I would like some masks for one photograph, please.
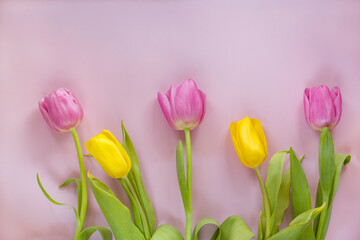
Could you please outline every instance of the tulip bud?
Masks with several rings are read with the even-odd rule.
[[[265,136],[260,121],[256,119],[250,119],[246,116],[245,118],[237,122],[231,123],[230,128],[231,135],[233,144],[236,151],[240,160],[244,165],[248,167],[253,168],[260,166],[265,160],[267,156],[267,144]]]
[[[50,93],[42,99],[38,103],[40,111],[43,117],[49,126],[53,129],[59,132],[65,132],[77,127],[80,123],[83,117],[83,111],[81,106],[79,102],[75,96],[68,90],[64,88],[59,89]]]
[[[171,127],[177,130],[193,129],[197,127],[203,120],[205,113],[205,103],[206,95],[201,91],[197,88],[196,84],[192,79],[188,79],[179,84],[172,84],[170,88],[165,94],[158,92],[158,100],[166,119]]]
[[[309,126],[316,130],[320,130],[326,127],[330,129],[336,126],[340,119],[342,111],[342,100],[340,90],[338,87],[335,87],[330,91],[328,87],[324,85],[311,88],[306,88],[304,92],[304,104],[305,118]]]
[[[85,142],[85,146],[88,151],[96,160],[103,169],[110,177],[118,179],[126,177],[131,168],[131,161],[126,151],[123,147],[110,131],[104,130],[99,134],[92,138],[87,142]]]

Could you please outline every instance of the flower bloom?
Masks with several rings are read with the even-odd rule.
[[[306,88],[304,92],[304,104],[305,118],[309,126],[317,130],[321,130],[321,129],[326,127],[331,128],[335,127],[338,123],[341,117],[342,109],[342,100],[340,90],[338,87],[335,87],[330,91],[328,87],[324,85],[311,88]]]
[[[267,144],[265,136],[260,121],[256,119],[250,119],[246,116],[245,118],[237,122],[230,123],[230,131],[234,147],[241,162],[246,166],[252,168],[260,166],[265,160],[267,156]]]
[[[38,103],[40,111],[43,117],[49,126],[53,129],[59,132],[65,132],[77,127],[80,123],[83,117],[83,111],[81,106],[79,102],[75,96],[68,90],[64,88],[59,89],[50,93],[42,99]]]
[[[206,95],[201,91],[197,88],[196,84],[192,79],[188,79],[179,84],[172,84],[170,88],[165,94],[158,92],[158,100],[166,119],[171,127],[177,130],[184,130],[188,128],[191,130],[197,127],[203,120],[205,113],[205,103]]]
[[[85,146],[88,151],[96,160],[103,169],[110,177],[115,178],[122,178],[126,177],[131,168],[131,161],[126,151],[123,147],[110,131],[104,130],[99,134],[92,138],[87,142],[85,142]]]

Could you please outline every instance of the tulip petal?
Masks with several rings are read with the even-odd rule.
[[[173,116],[171,112],[171,108],[170,104],[169,99],[165,94],[158,92],[158,101],[165,117],[169,125],[173,128],[175,128],[175,126]],[[167,95],[169,95],[168,92]]]
[[[264,149],[264,153],[266,154],[265,158],[266,158],[268,151],[267,147],[267,143],[264,131],[263,130],[261,122],[257,119],[251,119],[251,122],[257,133],[257,135],[260,139],[262,143],[262,145]]]
[[[310,89],[308,88],[306,88],[304,92],[303,98],[304,110],[305,118],[308,125],[312,127],[310,120],[310,112],[309,95]]]
[[[237,127],[238,123],[236,122],[232,122],[230,125],[230,131],[232,140],[234,147],[239,159],[243,165],[248,166],[246,167],[251,167],[251,166],[246,160],[242,153],[240,148],[240,144],[237,139],[238,134],[238,130]]]
[[[53,129],[57,131],[58,131],[54,126],[51,120],[50,119],[50,115],[49,117],[48,110],[46,104],[44,100],[44,98],[40,100],[38,104],[39,108],[40,111],[47,124]]]
[[[312,88],[310,91],[310,117],[313,128],[320,129],[332,126],[334,121],[335,115],[335,110],[332,98],[330,91],[327,86],[322,85],[318,87]]]
[[[334,103],[335,111],[335,119],[332,127],[335,127],[338,123],[340,120],[342,112],[342,100],[341,93],[339,87],[334,87],[331,91],[332,98]]]

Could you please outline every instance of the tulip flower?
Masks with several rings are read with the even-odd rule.
[[[330,91],[328,87],[324,85],[311,88],[306,88],[304,92],[304,104],[305,118],[309,126],[316,130],[320,130],[326,127],[330,129],[336,126],[340,119],[342,111],[342,100],[340,90],[338,87],[335,87]]]
[[[267,156],[267,144],[265,136],[260,121],[256,119],[250,119],[247,117],[237,122],[231,123],[230,128],[231,135],[234,147],[241,162],[246,166],[252,168],[260,166],[265,160]]]
[[[38,105],[43,117],[49,126],[53,129],[59,132],[66,132],[78,126],[83,118],[83,111],[81,106],[79,102],[75,96],[68,90],[64,88],[59,89],[50,93],[39,101]]]
[[[85,142],[85,147],[89,152],[96,160],[103,169],[110,177],[118,179],[119,178],[125,178],[130,170],[131,168],[131,161],[126,151],[123,147],[110,131],[104,130],[99,134],[92,138],[87,142]]]
[[[201,91],[197,88],[196,84],[192,79],[188,79],[179,84],[172,84],[170,88],[165,94],[158,92],[158,100],[166,119],[171,127],[177,130],[193,129],[197,127],[203,120],[205,113],[205,103],[206,95]]]

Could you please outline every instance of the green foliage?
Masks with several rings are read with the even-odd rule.
[[[79,240],[88,240],[92,235],[94,233],[97,231],[99,232],[102,238],[102,240],[112,240],[112,232],[107,228],[99,226],[93,226],[85,229],[80,233]]]
[[[182,240],[184,239],[180,232],[174,227],[173,226],[164,224],[165,225],[160,225],[156,230],[151,239],[152,240]]]

